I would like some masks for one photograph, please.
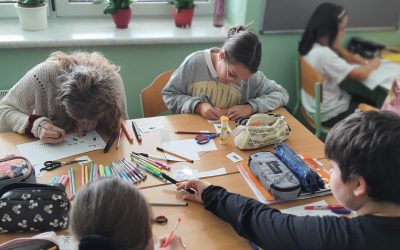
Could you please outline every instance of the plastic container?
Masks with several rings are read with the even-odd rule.
[[[226,144],[227,142],[228,130],[228,126],[229,118],[226,116],[222,116],[220,117],[221,125],[220,140],[220,144]]]

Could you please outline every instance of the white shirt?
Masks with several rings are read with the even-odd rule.
[[[344,79],[353,69],[355,66],[348,63],[329,47],[315,43],[309,53],[303,57],[313,68],[321,74],[324,80],[322,87],[323,91],[323,100],[321,104],[321,121],[324,122],[346,111],[349,107],[351,96],[347,93],[339,88],[339,85]],[[309,95],[302,89],[301,94],[302,103],[305,109],[309,114],[311,116],[315,115],[315,99]]]

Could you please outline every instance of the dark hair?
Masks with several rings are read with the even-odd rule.
[[[70,231],[80,242],[80,249],[98,249],[96,243],[100,240],[106,248],[101,249],[110,249],[110,245],[114,249],[146,249],[150,238],[152,237],[150,221],[150,212],[149,207],[145,199],[137,188],[133,185],[126,183],[122,179],[115,177],[107,177],[96,180],[82,187],[73,204],[70,216]]]
[[[392,112],[386,111],[368,111],[370,112],[357,113],[353,114],[335,125],[328,134],[325,144],[325,153],[327,157],[337,163],[341,171],[341,178],[343,182],[346,182],[355,176],[361,176],[366,180],[368,196],[377,201],[385,201],[400,204],[400,116]]]
[[[332,3],[322,3],[316,8],[308,22],[306,28],[304,32],[298,48],[300,55],[306,55],[311,49],[314,43],[319,42],[320,38],[327,37],[328,41],[328,46],[331,47],[337,36],[339,28],[339,24],[347,14],[343,7]]]
[[[233,64],[239,63],[244,65],[251,73],[257,72],[260,64],[261,58],[261,44],[256,34],[248,30],[248,28],[243,26],[236,26],[238,27],[231,28],[228,32],[228,36],[222,47],[224,49],[226,57],[228,63]]]

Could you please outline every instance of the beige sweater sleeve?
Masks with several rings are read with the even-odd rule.
[[[46,65],[42,63],[36,66],[32,69],[10,89],[8,93],[0,102],[0,132],[13,131],[24,135],[26,126],[28,125],[28,121],[29,115],[33,113],[37,104],[36,102],[45,102],[44,98],[40,98],[40,87],[37,83],[38,76],[46,74]],[[50,120],[46,117],[42,117],[37,119],[33,125],[32,132],[36,138],[37,137],[38,125],[45,120]]]

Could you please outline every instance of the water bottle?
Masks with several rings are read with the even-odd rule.
[[[214,13],[213,25],[216,27],[222,27],[224,24],[224,6],[225,0],[215,0]]]

